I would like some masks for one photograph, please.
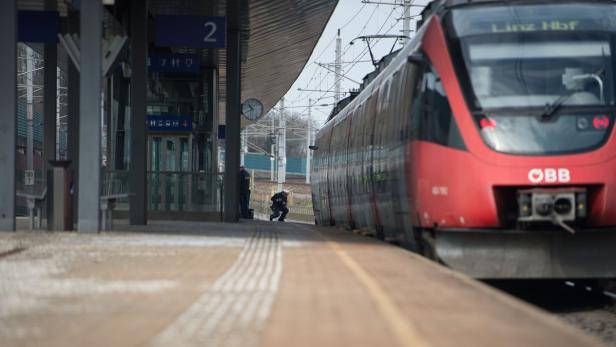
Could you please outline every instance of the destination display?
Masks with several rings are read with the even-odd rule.
[[[495,33],[508,34],[506,33],[563,32],[594,31],[611,31],[616,29],[616,8],[597,4],[589,5],[572,4],[527,5],[486,7],[485,9],[473,8],[462,8],[453,10],[446,20],[452,23],[456,36],[466,36]]]

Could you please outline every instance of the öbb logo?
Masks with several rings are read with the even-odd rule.
[[[554,169],[551,168],[541,169],[536,168],[529,171],[528,176],[529,181],[535,184],[542,183],[568,183],[571,179],[571,175],[569,170],[564,168]]]

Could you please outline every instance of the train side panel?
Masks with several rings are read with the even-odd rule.
[[[363,163],[363,149],[365,148],[364,135],[366,124],[366,115],[364,111],[365,107],[363,104],[355,109],[353,117],[350,136],[349,157],[349,190],[351,198],[351,204],[350,204],[354,227],[359,228],[366,228],[368,225],[364,210],[366,203],[365,195],[362,188],[363,186],[361,181],[362,177]]]
[[[315,164],[312,168],[312,176],[313,206],[317,223],[321,225],[330,225],[332,221],[330,198],[331,196],[328,185],[328,176],[329,172],[328,168],[331,160],[330,151],[331,136],[333,121],[324,126],[322,130],[317,135],[315,139],[315,145],[318,149],[314,153]]]

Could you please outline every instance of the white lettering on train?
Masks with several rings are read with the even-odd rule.
[[[557,169],[552,168],[540,169],[536,168],[530,170],[528,174],[528,178],[530,182],[535,184],[544,183],[568,183],[571,179],[571,175],[569,170],[565,168],[561,168]]]

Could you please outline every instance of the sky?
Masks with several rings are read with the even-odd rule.
[[[399,3],[399,6],[380,4],[364,3],[360,0],[339,0],[338,4],[308,62],[300,75],[285,96],[285,105],[289,111],[307,114],[307,106],[311,98],[314,104],[328,106],[316,106],[312,108],[312,117],[317,123],[319,127],[325,122],[333,106],[333,92],[335,83],[335,74],[316,64],[333,64],[335,60],[335,42],[338,28],[341,30],[342,64],[343,75],[349,78],[342,78],[341,85],[341,90],[345,92],[360,87],[354,81],[361,82],[364,76],[374,70],[366,44],[361,40],[356,40],[352,46],[348,43],[359,36],[381,34],[402,35],[404,11],[401,0],[373,0],[380,2]],[[389,53],[396,40],[390,38],[380,40],[371,44],[376,60]],[[414,0],[411,9],[411,17],[416,16],[430,0]],[[413,32],[417,18],[412,18],[410,27]],[[307,91],[299,91],[300,88],[306,90],[322,90],[325,92]],[[395,43],[394,50],[402,47],[399,43]]]

